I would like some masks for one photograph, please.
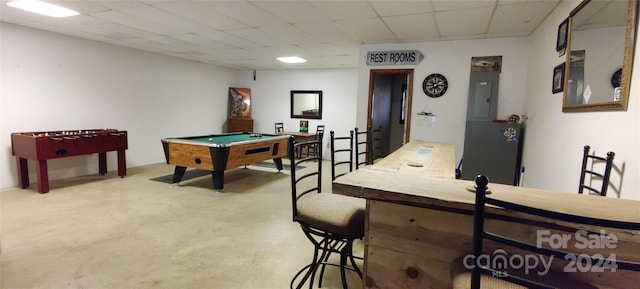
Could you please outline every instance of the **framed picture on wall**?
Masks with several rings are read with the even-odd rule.
[[[250,118],[250,106],[251,92],[250,88],[245,88],[229,87],[229,110],[231,118]]]
[[[566,63],[561,64],[556,66],[553,71],[552,94],[553,93],[555,93],[562,92],[564,87],[565,64]]]
[[[560,53],[560,56],[563,55],[567,45],[567,40],[568,30],[569,18],[567,18],[559,25],[558,29],[557,38],[556,51]]]

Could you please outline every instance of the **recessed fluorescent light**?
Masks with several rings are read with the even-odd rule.
[[[59,18],[64,17],[79,15],[79,12],[69,9],[48,3],[36,0],[18,0],[16,1],[8,2],[7,4],[8,6],[24,10],[31,12]]]
[[[302,58],[295,56],[291,57],[278,57],[277,60],[281,61],[281,62],[293,64],[294,63],[305,63],[306,61],[307,60]]]

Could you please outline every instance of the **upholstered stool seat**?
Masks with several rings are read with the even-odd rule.
[[[358,239],[364,237],[364,227],[365,203],[364,199],[350,197],[329,193],[318,193],[314,194],[308,194],[300,198],[297,202],[297,214],[298,221],[303,222],[315,228],[353,238]]]
[[[523,268],[519,270],[508,270],[508,274],[560,289],[598,289],[595,286],[572,278],[565,273],[555,271],[552,269],[540,276],[537,272],[545,272],[545,268],[541,267],[530,270],[527,275]],[[465,267],[463,262],[464,256],[454,260],[451,265],[452,289],[471,289],[471,284],[472,270]],[[481,274],[480,289],[527,289],[527,287],[505,281],[503,279],[486,274]]]

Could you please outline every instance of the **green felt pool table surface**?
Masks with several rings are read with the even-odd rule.
[[[232,145],[237,143],[241,143],[265,140],[276,138],[281,138],[286,136],[276,134],[254,133],[248,133],[239,132],[235,133],[230,133],[216,134],[197,136],[188,137],[184,137],[168,138],[168,140],[173,141],[182,141],[194,143],[200,143],[208,145],[221,146]],[[252,136],[252,134],[258,134],[258,136]]]

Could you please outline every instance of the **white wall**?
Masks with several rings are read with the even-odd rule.
[[[551,94],[551,77],[553,68],[564,61],[565,57],[559,57],[555,49],[557,28],[578,2],[562,2],[559,6],[537,30],[529,37],[529,64],[526,94],[525,113],[531,118],[527,121],[523,162],[526,167],[524,186],[572,192],[577,192],[582,147],[588,144],[599,154],[605,154],[608,150],[616,153],[614,162],[617,172],[613,171],[611,182],[615,185],[609,188],[608,196],[618,197],[616,190],[621,191],[620,197],[628,199],[640,199],[638,160],[639,107],[640,95],[640,73],[633,73],[628,111],[565,113],[561,111],[563,93]],[[638,50],[636,50],[634,68],[640,68]]]
[[[323,90],[323,112],[322,119],[309,119],[309,132],[315,132],[317,125],[321,124],[325,125],[324,150],[323,156],[329,159],[329,131],[334,130],[337,135],[347,135],[349,130],[353,130],[355,126],[355,115],[357,86],[356,81],[357,69],[334,69],[312,70],[257,70],[255,82],[252,71],[239,71],[236,82],[239,86],[251,88],[252,100],[252,108],[251,115],[254,120],[254,130],[262,132],[273,132],[275,122],[283,122],[285,131],[299,131],[299,119],[290,118],[290,90]]]
[[[502,56],[502,72],[500,76],[498,112],[498,119],[505,119],[512,114],[521,114],[524,110],[524,89],[526,81],[527,51],[527,39],[522,37],[504,38],[474,40],[372,45],[361,45],[360,55],[365,55],[370,51],[405,50],[419,50],[426,57],[416,66],[367,66],[365,57],[362,57],[358,74],[358,107],[357,122],[359,126],[366,126],[369,80],[369,71],[373,69],[414,69],[413,93],[410,138],[437,142],[454,143],[456,147],[456,159],[460,160],[463,151],[467,101],[471,62],[471,57],[482,56]],[[432,73],[439,73],[447,77],[449,87],[445,95],[439,98],[429,98],[422,92],[422,83],[425,77]],[[416,114],[424,110],[437,114],[437,122],[433,124],[426,121],[426,117]]]
[[[132,167],[165,161],[160,139],[164,137],[183,136],[221,132],[227,115],[228,86],[236,77],[235,71],[159,55],[2,23],[1,28],[2,42],[1,47],[0,149],[0,188],[18,186],[15,159],[11,153],[10,133],[34,131],[112,128],[129,131],[129,146],[127,153],[127,166]],[[97,155],[52,160],[48,162],[50,180],[80,175],[97,173]],[[108,153],[108,170],[115,170],[117,166],[115,153]],[[34,162],[29,161],[32,185],[36,180]]]

